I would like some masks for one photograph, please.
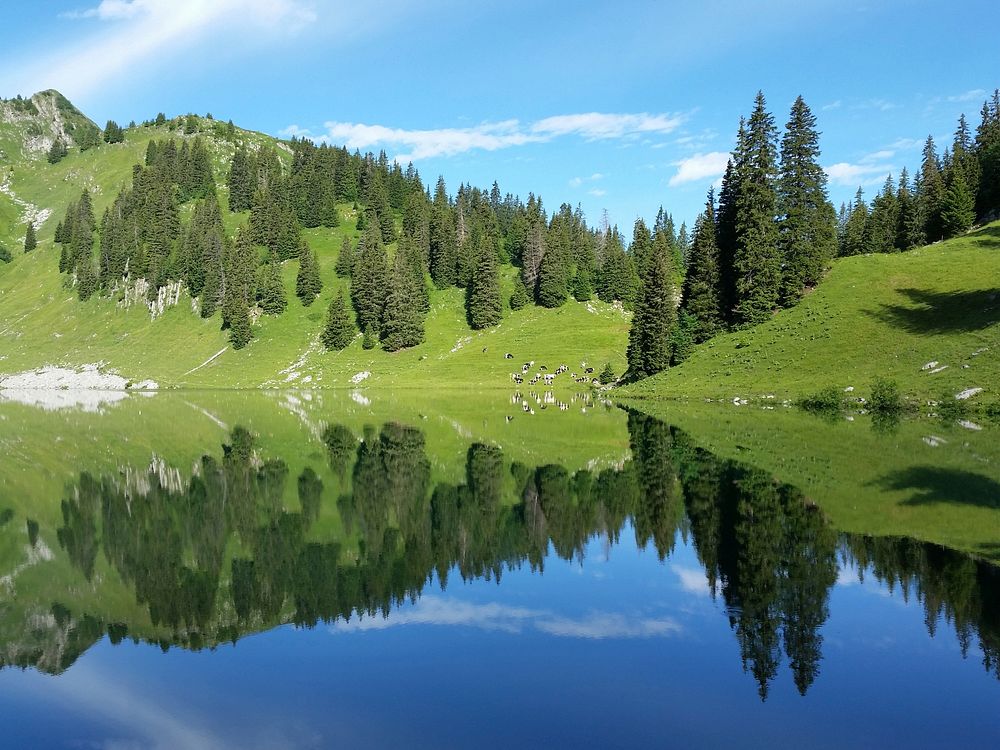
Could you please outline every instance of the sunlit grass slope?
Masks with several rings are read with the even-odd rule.
[[[975,387],[984,388],[979,401],[1000,401],[1000,222],[968,235],[902,254],[861,256],[837,260],[825,280],[795,307],[778,313],[772,320],[755,328],[719,336],[698,348],[685,364],[622,390],[630,396],[660,398],[752,398],[767,394],[794,399],[810,395],[827,386],[854,387],[864,396],[874,376],[894,378],[905,395],[934,399]]]
[[[72,366],[99,362],[133,380],[154,379],[163,387],[344,386],[357,372],[371,372],[367,385],[475,389],[510,386],[509,374],[522,362],[533,360],[552,369],[563,363],[577,370],[584,361],[598,369],[609,360],[619,374],[623,369],[628,315],[600,302],[585,304],[571,302],[553,311],[534,307],[516,312],[506,309],[502,323],[494,329],[474,333],[466,323],[462,290],[433,291],[424,344],[398,353],[362,349],[360,336],[344,352],[325,352],[318,341],[331,298],[348,284],[335,276],[334,267],[345,234],[357,242],[356,214],[351,205],[341,205],[342,227],[305,231],[306,238],[319,255],[324,291],[310,307],[304,307],[294,295],[297,260],[282,265],[290,307],[282,316],[262,317],[254,326],[252,344],[239,352],[231,350],[217,316],[202,321],[186,296],[154,321],[142,305],[123,309],[114,300],[97,296],[82,304],[57,270],[59,248],[52,241],[55,226],[66,206],[85,187],[92,193],[98,217],[130,177],[133,165],[143,161],[148,141],[155,138],[194,138],[160,127],[128,129],[125,144],[104,145],[83,153],[72,152],[55,166],[40,158],[21,158],[13,164],[8,186],[20,200],[54,212],[39,230],[39,248],[28,256],[20,252],[24,226],[19,219],[21,209],[0,193],[0,239],[13,251],[14,262],[0,265],[0,372],[9,374],[49,364]],[[213,157],[222,205],[226,205],[224,178],[234,145],[204,132]],[[0,147],[13,154],[18,148],[9,126],[0,127]],[[240,130],[240,137],[261,144],[274,141],[263,134]],[[224,212],[230,233],[248,217]],[[503,280],[504,298],[512,292],[513,272],[508,266]],[[210,131],[210,121],[200,121]]]

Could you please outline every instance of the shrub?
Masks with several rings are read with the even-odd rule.
[[[897,385],[895,381],[882,378],[874,378],[872,385],[871,395],[869,401],[869,408],[872,413],[882,415],[892,415],[899,414],[903,409],[902,399]]]
[[[821,413],[838,413],[844,409],[844,401],[843,392],[836,387],[830,386],[822,390],[817,393],[807,397],[800,402],[800,406],[807,411]]]
[[[610,363],[606,363],[598,378],[601,384],[607,385],[615,381],[615,373]]]

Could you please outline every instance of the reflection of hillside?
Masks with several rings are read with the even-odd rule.
[[[59,672],[106,632],[114,642],[129,636],[198,650],[283,623],[351,622],[357,614],[382,615],[421,595],[435,575],[443,588],[450,577],[499,580],[505,571],[525,565],[540,572],[550,551],[564,559],[581,558],[589,541],[599,534],[614,543],[630,528],[640,546],[654,548],[662,560],[671,554],[680,530],[692,540],[713,593],[722,597],[746,670],[754,676],[764,699],[783,659],[787,659],[796,687],[804,694],[819,673],[829,593],[837,578],[839,558],[921,598],[933,633],[941,612],[953,623],[966,650],[977,638],[987,670],[997,671],[999,578],[991,567],[952,552],[906,540],[838,537],[819,511],[794,488],[776,483],[768,474],[732,461],[721,461],[694,445],[686,434],[650,417],[630,412],[628,422],[632,458],[619,467],[571,472],[555,463],[534,467],[507,460],[500,448],[473,442],[466,451],[464,479],[456,483],[434,482],[422,431],[396,423],[366,429],[362,440],[343,425],[329,425],[322,434],[328,465],[341,488],[338,497],[312,466],[294,477],[283,460],[261,457],[251,432],[236,426],[219,458],[205,455],[187,480],[155,459],[147,469],[96,478],[84,471],[64,495],[58,541],[79,576],[93,584],[100,554],[148,613],[151,625],[106,622],[57,604],[28,624],[1,649],[3,663]],[[285,507],[286,486],[299,496],[298,510]],[[333,516],[340,521],[335,537],[320,520]]]

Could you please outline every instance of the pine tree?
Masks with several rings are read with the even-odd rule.
[[[693,239],[689,252],[688,270],[684,282],[682,297],[682,307],[685,313],[693,319],[693,336],[695,343],[701,343],[722,330],[724,322],[719,296],[720,286],[718,256],[718,248],[716,243],[714,193],[710,188],[705,210],[696,220]]]
[[[466,308],[468,321],[473,330],[480,330],[499,324],[502,316],[502,305],[496,254],[483,237],[479,239],[471,281],[466,290]]]
[[[275,258],[271,260],[258,268],[256,292],[256,299],[263,313],[271,315],[281,315],[287,307],[287,300],[282,277],[281,266]]]
[[[522,280],[520,275],[516,275],[514,283],[514,289],[509,300],[509,306],[512,311],[518,310],[526,306],[531,302],[531,298]]]
[[[443,177],[439,177],[435,191],[429,222],[430,273],[435,284],[440,290],[455,285],[456,275],[457,240],[453,214],[448,197]]]
[[[321,340],[327,350],[341,350],[347,347],[355,336],[355,330],[345,299],[346,298],[342,290],[331,302],[328,312],[327,321],[321,336]]]
[[[543,259],[546,253],[545,233],[543,223],[545,219],[539,218],[531,222],[528,228],[521,259],[521,277],[526,288],[533,299],[537,299],[538,280]]]
[[[252,205],[255,186],[255,180],[252,173],[251,164],[245,148],[242,144],[234,153],[227,179],[229,190],[229,205],[230,211],[235,213],[250,210]]]
[[[420,307],[419,293],[409,264],[403,253],[397,252],[385,304],[380,334],[383,350],[390,352],[419,345],[424,339],[423,316]]]
[[[567,271],[564,254],[554,247],[550,247],[546,252],[542,260],[538,274],[536,299],[539,305],[549,308],[559,307],[567,300],[569,293],[567,282]]]
[[[970,189],[966,180],[964,168],[956,167],[951,174],[950,183],[943,197],[941,207],[941,227],[945,237],[951,237],[964,233],[970,229],[975,220],[975,195]]]
[[[866,236],[865,232],[869,216],[868,206],[864,199],[862,188],[859,186],[845,226],[844,254],[849,256],[868,253],[870,248],[865,244]]]
[[[377,337],[375,326],[370,324],[365,327],[363,336],[362,345],[363,349],[368,350],[374,349],[378,343],[378,335]]]
[[[256,251],[252,244],[248,231],[243,226],[237,231],[236,240],[230,250],[224,278],[225,287],[222,306],[222,316],[223,328],[228,328],[231,346],[237,350],[246,346],[252,338],[249,311],[256,260]]]
[[[784,262],[780,300],[786,305],[794,303],[802,294],[803,289],[817,283],[824,268],[836,252],[835,212],[827,197],[827,177],[819,162],[819,134],[816,129],[816,119],[800,95],[794,102],[781,144],[780,169],[778,181],[779,249]]]
[[[322,290],[322,281],[320,275],[318,258],[303,238],[299,248],[299,268],[296,279],[296,294],[304,306],[309,307]]]
[[[336,262],[335,269],[337,276],[344,278],[349,278],[351,274],[356,261],[356,257],[353,245],[349,237],[345,236],[342,242],[341,249]]]
[[[108,120],[103,133],[104,142],[111,144],[120,143],[124,141],[124,131],[114,120]]]
[[[373,225],[367,229],[359,245],[359,253],[351,278],[350,294],[359,329],[365,332],[366,336],[370,333],[376,337],[380,325],[389,283],[389,272],[387,256],[382,242],[380,228]]]
[[[922,228],[922,220],[919,214],[917,202],[910,188],[908,173],[905,167],[902,171],[898,185],[896,201],[898,208],[895,244],[895,250],[904,251],[924,244]]]
[[[47,154],[47,160],[49,164],[55,164],[62,160],[69,153],[65,143],[60,139],[56,138],[53,142]]]
[[[944,233],[941,215],[945,189],[933,138],[929,135],[923,148],[918,199],[920,206],[920,211],[924,220],[924,234],[928,242],[935,242],[943,238]]]
[[[34,250],[37,246],[37,240],[33,222],[29,222],[26,229],[24,241],[24,252],[28,253]]]
[[[731,158],[727,165],[720,188],[718,210],[716,214],[716,239],[719,252],[719,298],[724,321],[728,325],[733,323],[736,303],[736,271],[735,266],[736,244],[736,197],[739,177],[735,163]],[[745,121],[741,118],[737,142],[737,149],[741,149],[745,136]]]
[[[763,94],[758,92],[753,111],[747,123],[745,140],[737,157],[742,172],[736,197],[736,241],[734,261],[737,300],[736,321],[738,325],[753,325],[769,319],[778,302],[782,276],[781,259],[776,222],[777,200],[775,181],[777,171],[775,142],[776,132],[772,116],[767,112]]]
[[[666,241],[653,246],[645,259],[639,292],[631,324],[627,351],[628,377],[634,380],[653,375],[669,367],[671,358],[671,335],[676,322],[675,291],[670,255],[671,251]]]

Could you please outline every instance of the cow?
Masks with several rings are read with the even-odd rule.
[[[505,355],[505,359],[510,360],[514,358],[513,354],[511,353],[506,353]]]

